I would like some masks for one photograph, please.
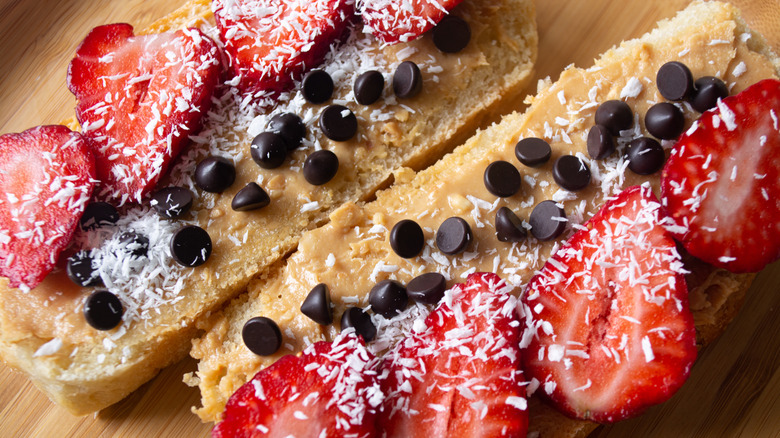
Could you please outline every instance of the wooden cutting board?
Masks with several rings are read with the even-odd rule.
[[[598,437],[647,436],[711,436],[780,437],[780,265],[778,261],[759,275],[749,293],[740,315],[716,342],[703,351],[688,382],[672,400],[652,409],[640,418],[600,429],[593,434]],[[181,2],[176,0],[61,0],[53,3],[33,0],[0,0],[0,133],[17,132],[39,124],[57,123],[72,116],[74,102],[65,85],[66,68],[79,42],[93,26],[114,22],[128,22],[140,29],[174,10]],[[201,423],[189,410],[199,401],[198,391],[181,383],[182,374],[195,370],[195,362],[189,359],[167,369],[126,399],[99,413],[80,418],[72,416],[39,393],[25,377],[0,364],[0,437],[94,437],[103,436],[196,437],[209,435],[210,425]],[[566,65],[589,66],[598,54],[624,39],[636,37],[652,28],[657,20],[669,17],[687,4],[689,0],[624,0],[620,2],[605,0],[537,0],[540,43],[537,69],[539,78],[549,76],[554,80]],[[732,0],[743,9],[747,21],[765,34],[776,51],[780,51],[780,0]],[[525,92],[534,94],[535,82]]]

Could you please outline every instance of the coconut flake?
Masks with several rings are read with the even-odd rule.
[[[33,355],[34,359],[36,357],[48,356],[53,355],[59,352],[63,345],[61,339],[55,337],[49,341],[39,347]]]
[[[631,98],[635,98],[642,92],[643,88],[643,84],[635,77],[631,77],[623,88],[620,93],[620,98],[623,99]]]

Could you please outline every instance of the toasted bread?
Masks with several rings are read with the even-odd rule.
[[[666,61],[679,60],[689,66],[695,77],[712,74],[723,78],[735,93],[760,79],[778,76],[778,60],[759,35],[747,28],[734,7],[727,4],[695,2],[672,19],[661,22],[654,31],[609,50],[589,69],[568,68],[556,83],[544,82],[525,113],[506,115],[500,123],[480,132],[433,166],[418,173],[398,172],[395,186],[380,193],[373,203],[347,204],[333,213],[329,224],[305,234],[296,252],[267,277],[253,280],[248,292],[212,318],[206,335],[195,341],[191,355],[200,360],[198,372],[186,380],[200,386],[203,406],[195,411],[205,420],[217,421],[230,394],[281,355],[296,352],[310,342],[332,339],[338,331],[338,324],[322,327],[299,312],[302,301],[316,284],[323,283],[329,287],[336,321],[347,306],[367,306],[367,292],[379,281],[390,277],[405,283],[420,273],[436,270],[444,274],[450,285],[474,270],[495,272],[519,286],[527,282],[567,233],[554,242],[530,242],[511,245],[496,240],[493,216],[498,208],[505,205],[526,221],[533,207],[547,198],[562,203],[570,222],[580,223],[592,216],[609,196],[630,185],[647,182],[658,190],[658,175],[643,177],[620,169],[622,157],[615,156],[602,163],[588,158],[585,142],[598,103],[611,99],[627,100],[636,114],[643,114],[652,103],[663,101],[654,83],[656,70]],[[735,314],[754,275],[738,275],[689,259],[686,265],[699,346],[708,343],[721,332]],[[541,436],[586,436],[597,424],[569,419],[533,397],[530,403],[530,431]],[[259,357],[245,347],[240,334],[244,322],[257,315],[275,319],[284,334],[283,348],[273,356]],[[498,200],[486,190],[481,178],[488,163],[501,159],[514,163],[525,177],[520,194]],[[554,159],[563,154],[578,154],[589,166],[595,178],[583,191],[572,193],[558,188],[550,173]],[[451,258],[438,251],[433,243],[436,228],[449,216],[461,216],[470,224],[474,238],[467,252]],[[389,231],[402,219],[415,219],[423,228],[427,242],[420,257],[405,259],[395,254],[389,243]],[[513,155],[516,141],[531,136],[542,137],[552,145],[552,159],[540,168],[523,167]],[[404,330],[404,314],[420,311],[415,306],[390,322],[377,314],[372,318],[380,333],[372,348],[381,354]],[[635,132],[625,134],[626,139],[644,134],[643,124],[635,122]],[[697,115],[689,109],[686,113],[688,123]]]
[[[224,84],[199,134],[192,136],[193,144],[181,154],[160,186],[179,185],[191,189],[196,199],[190,215],[179,221],[160,219],[148,206],[124,207],[118,225],[96,232],[106,234],[97,239],[109,246],[124,229],[132,228],[152,234],[151,252],[145,265],[119,275],[123,278],[106,278],[122,301],[126,313],[119,328],[101,333],[85,324],[81,306],[92,289],[74,286],[61,269],[50,274],[41,285],[28,292],[10,288],[4,279],[0,288],[0,354],[6,363],[28,375],[49,397],[78,416],[98,410],[120,400],[160,370],[185,356],[200,320],[242,291],[252,277],[263,276],[269,267],[295,249],[302,232],[325,224],[330,213],[344,203],[371,198],[376,190],[390,183],[394,171],[404,165],[419,169],[439,158],[496,115],[507,112],[532,77],[537,41],[534,8],[530,0],[492,2],[466,1],[454,11],[471,25],[472,40],[466,49],[455,55],[438,52],[429,35],[404,45],[382,46],[358,27],[332,52],[321,67],[335,77],[336,89],[333,100],[353,109],[359,120],[358,136],[347,142],[327,140],[317,126],[317,115],[325,106],[305,103],[298,90],[259,101],[244,100]],[[302,116],[308,129],[303,148],[296,150],[280,169],[263,170],[252,161],[248,150],[253,136],[264,130],[271,115],[290,110]],[[397,100],[387,86],[379,103],[362,107],[352,100],[352,83],[361,70],[376,68],[388,79],[402,59],[419,63],[424,77],[423,91],[416,98]],[[214,251],[206,264],[193,269],[178,267],[165,251],[172,232],[183,224],[198,224],[210,233]],[[192,174],[197,163],[211,153],[230,158],[237,167],[236,182],[222,194],[206,193],[195,186]],[[217,37],[208,0],[193,0],[143,32],[154,33],[190,26],[200,26],[209,36]],[[339,172],[331,182],[315,187],[305,182],[300,170],[306,155],[319,148],[333,150],[340,159]],[[234,195],[250,181],[258,182],[271,196],[270,206],[251,212],[234,212],[230,205]],[[91,247],[95,242],[95,232],[78,232],[73,246]]]

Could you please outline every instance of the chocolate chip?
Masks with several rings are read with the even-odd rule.
[[[259,134],[254,138],[250,147],[250,152],[253,159],[261,168],[270,169],[279,167],[284,161],[286,157],[288,149],[287,144],[283,137],[279,134],[267,131]]]
[[[302,170],[304,177],[311,185],[321,185],[330,181],[337,173],[339,165],[338,157],[332,151],[321,149],[310,154],[305,161]]]
[[[277,352],[281,346],[282,342],[282,334],[280,328],[271,318],[262,317],[254,317],[248,320],[244,325],[242,331],[242,339],[247,348],[254,353],[261,356],[268,356]]]
[[[610,100],[601,104],[596,111],[595,116],[595,124],[599,124],[607,127],[613,136],[620,136],[620,131],[629,129],[633,124],[633,114],[630,107],[625,102],[618,100]]]
[[[514,212],[513,212],[507,207],[502,207],[496,212],[495,223],[496,234],[499,241],[506,242],[519,242],[525,240],[527,236],[527,231],[523,226],[521,221]]]
[[[464,251],[472,239],[472,232],[468,223],[463,219],[459,217],[450,217],[441,224],[436,234],[436,244],[439,250],[444,253],[450,255],[454,255]]]
[[[236,193],[231,203],[231,208],[235,211],[249,211],[262,208],[270,204],[270,198],[264,189],[254,182],[250,182],[243,188]]]
[[[330,325],[333,321],[330,296],[329,290],[325,284],[320,283],[311,290],[303,302],[300,308],[301,312],[315,322],[321,325]]]
[[[183,187],[170,186],[162,189],[152,194],[150,203],[160,216],[166,218],[171,219],[180,217],[189,211],[193,203],[193,196],[191,191]]]
[[[396,281],[387,279],[379,282],[370,290],[368,300],[374,312],[388,319],[392,318],[405,309],[408,303],[408,298],[406,288],[400,283]]]
[[[509,197],[518,192],[521,186],[522,178],[519,172],[515,166],[508,162],[499,160],[491,163],[487,166],[483,176],[483,181],[488,191],[492,194],[499,197]]]
[[[597,160],[605,159],[613,153],[616,148],[614,137],[605,126],[596,124],[589,130],[587,141],[587,149],[590,157]]]
[[[109,330],[114,328],[121,323],[123,312],[123,307],[118,297],[114,294],[105,290],[101,290],[93,293],[87,298],[84,304],[83,310],[86,321],[89,325],[98,330]]]
[[[363,337],[365,342],[370,342],[375,338],[377,331],[375,326],[371,320],[370,315],[361,309],[356,307],[351,307],[346,309],[341,318],[341,329],[342,331],[348,328],[354,328],[356,333],[357,334]]]
[[[520,140],[516,145],[515,150],[515,155],[520,162],[529,167],[537,167],[547,162],[551,156],[551,148],[548,142],[542,139],[533,137],[529,137]]]
[[[403,258],[412,258],[417,256],[423,249],[425,241],[423,231],[419,224],[412,220],[404,219],[395,224],[390,233],[389,237],[389,241],[392,248],[397,255]]]
[[[288,151],[292,151],[301,145],[302,141],[306,134],[306,129],[302,120],[298,115],[291,113],[282,113],[274,116],[270,119],[268,129],[271,132],[278,134],[284,139]]]
[[[201,189],[208,192],[219,193],[225,190],[232,185],[235,180],[236,174],[236,170],[233,164],[227,159],[220,157],[211,156],[204,159],[197,166],[195,172],[195,183]]]
[[[69,278],[76,284],[83,287],[97,286],[103,284],[101,277],[100,277],[93,258],[87,251],[79,251],[67,259],[66,271]]]
[[[729,95],[728,89],[725,83],[716,77],[706,76],[697,79],[694,84],[694,90],[688,101],[696,111],[702,113],[716,106],[718,99],[723,99]]]
[[[346,107],[341,105],[330,105],[321,112],[319,119],[319,125],[324,134],[330,139],[336,141],[346,141],[352,138],[357,132],[358,124],[357,119],[353,112]]]
[[[393,76],[393,89],[396,96],[403,99],[414,97],[422,91],[422,75],[420,69],[414,62],[408,61],[404,61],[397,67]]]
[[[446,280],[442,274],[435,272],[428,272],[420,275],[411,280],[407,286],[407,296],[416,302],[426,304],[437,304],[444,295],[446,288]]]
[[[656,78],[656,84],[661,95],[665,98],[672,101],[681,101],[688,97],[693,92],[694,86],[692,73],[686,65],[676,61],[666,63],[658,70]]]
[[[433,29],[433,41],[435,46],[441,51],[447,53],[457,53],[466,47],[470,40],[471,36],[470,27],[466,21],[459,17],[451,15],[446,15]]]
[[[124,246],[124,250],[129,256],[139,258],[144,257],[147,255],[150,242],[147,237],[133,231],[127,231],[119,234],[119,242]]]
[[[529,220],[531,227],[531,232],[535,238],[541,241],[545,241],[553,239],[557,237],[565,230],[566,222],[566,216],[565,211],[554,202],[555,201],[547,200],[536,205],[531,213]]]
[[[658,171],[663,167],[665,160],[665,154],[663,149],[659,143],[654,139],[647,137],[641,137],[630,142],[628,152],[627,150],[628,168],[635,173],[642,175],[649,175]]]
[[[378,71],[374,70],[370,70],[359,75],[354,84],[354,88],[353,88],[356,101],[362,105],[370,105],[377,101],[381,97],[384,87],[384,76]]]
[[[87,231],[103,226],[116,224],[119,219],[119,211],[113,206],[105,202],[90,202],[86,207],[80,219],[80,225],[81,229]]]
[[[197,226],[191,225],[182,228],[177,231],[172,238],[170,245],[171,252],[175,260],[183,266],[192,267],[196,267],[201,265],[207,261],[211,254],[212,248],[212,241],[207,231]]]
[[[313,104],[320,104],[329,100],[333,94],[334,88],[334,84],[330,75],[326,72],[322,70],[311,70],[304,78],[302,84],[302,94],[307,101]]]
[[[678,107],[673,104],[666,102],[662,102],[656,104],[649,108],[645,116],[645,126],[649,133],[657,138],[669,140],[677,138],[683,132],[685,121],[683,113]]]
[[[559,186],[569,191],[577,191],[587,187],[590,181],[591,175],[589,168],[580,158],[570,155],[563,155],[556,160],[553,167],[553,178]]]

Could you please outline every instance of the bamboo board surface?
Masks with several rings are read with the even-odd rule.
[[[780,261],[760,273],[749,292],[743,309],[722,336],[702,352],[689,380],[672,400],[649,411],[639,418],[599,429],[592,435],[600,438],[630,436],[711,436],[780,437]],[[115,22],[128,22],[140,29],[174,10],[182,2],[175,0],[66,0],[57,1],[0,0],[0,109],[0,133],[19,132],[36,125],[56,123],[73,116],[74,100],[64,84],[67,66],[79,42],[93,26]],[[197,390],[181,384],[181,375],[195,369],[195,361],[188,359],[167,369],[126,399],[94,415],[75,418],[40,394],[25,377],[0,364],[0,437],[101,437],[105,436],[192,437],[209,436],[210,425],[201,423],[189,410],[200,399]],[[572,63],[587,68],[598,54],[624,39],[636,37],[651,29],[657,20],[669,17],[687,4],[689,0],[625,0],[619,3],[607,0],[537,0],[540,41],[537,76],[556,79],[563,68]],[[776,52],[780,52],[780,0],[732,0],[742,8],[747,22],[763,33]],[[535,81],[526,92],[535,93]]]

